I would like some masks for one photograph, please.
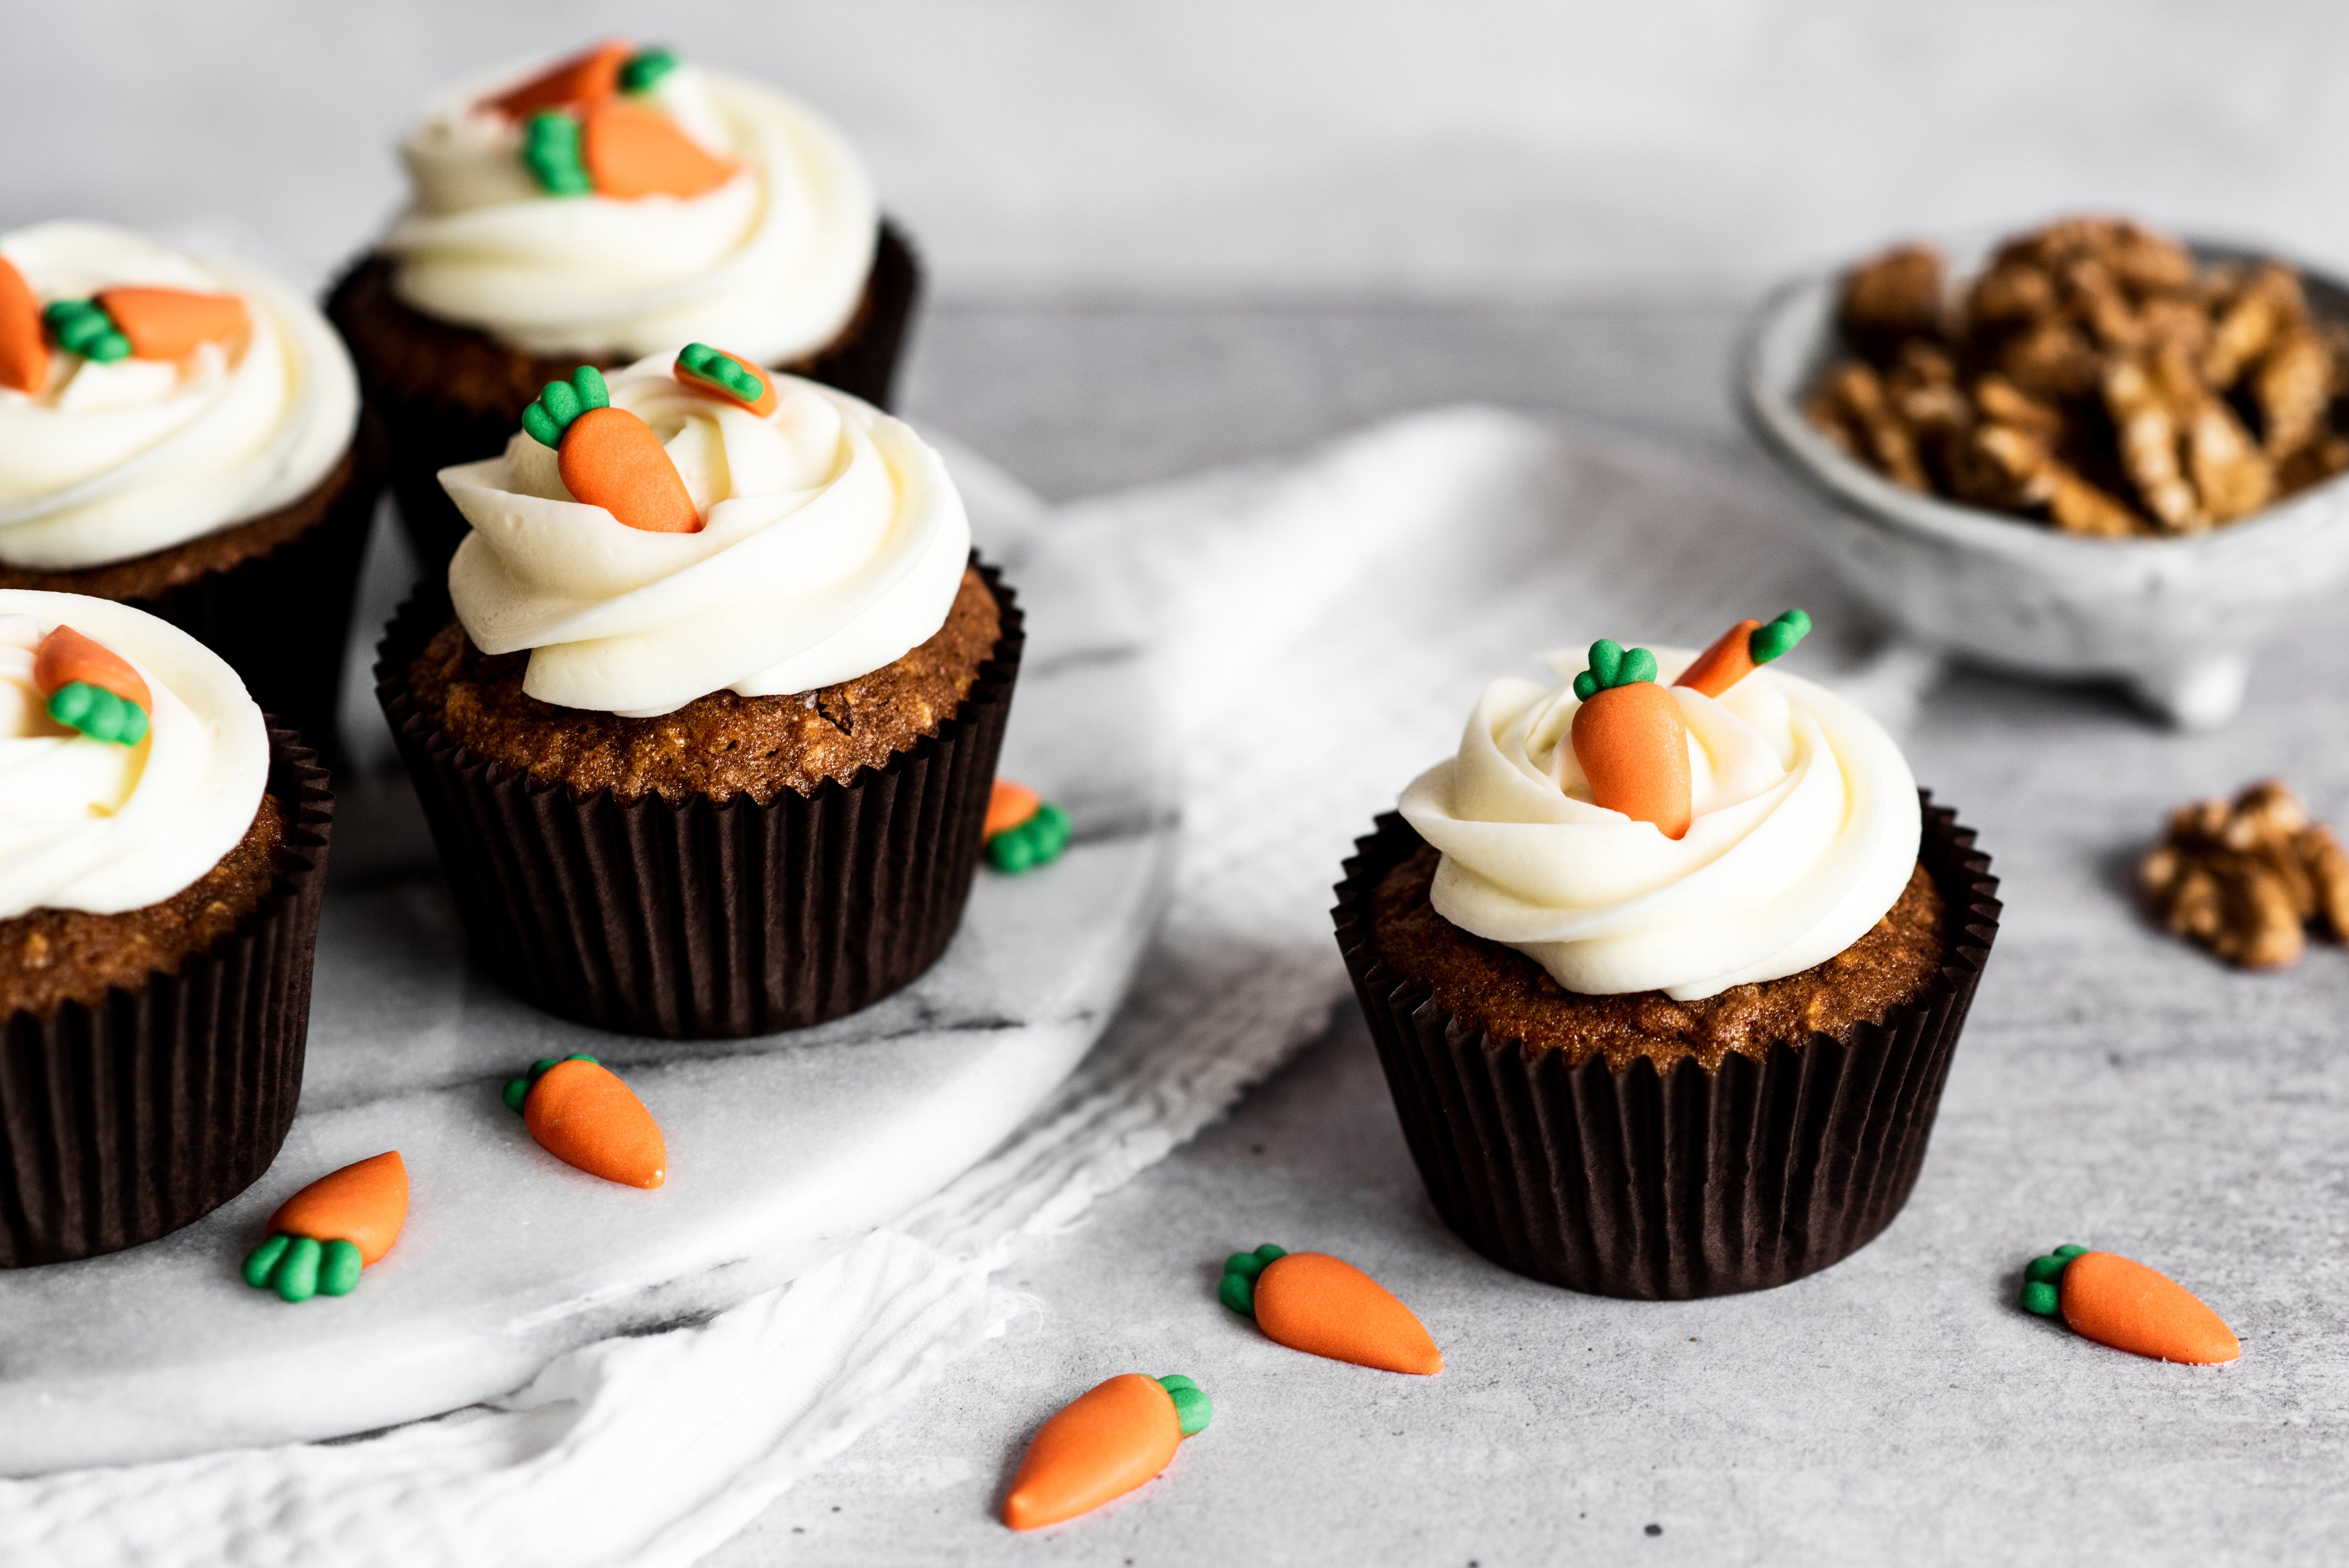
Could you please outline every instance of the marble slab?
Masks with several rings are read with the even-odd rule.
[[[467,970],[451,906],[428,858],[404,778],[369,782],[349,792],[321,936],[308,1063],[298,1116],[283,1152],[260,1183],[202,1221],[145,1248],[75,1264],[0,1272],[0,1473],[19,1475],[361,1432],[454,1408],[519,1387],[556,1355],[596,1338],[691,1323],[785,1281],[947,1183],[1010,1132],[1085,1054],[1121,998],[1164,902],[1176,811],[1170,754],[1116,596],[1026,549],[1033,506],[999,476],[956,455],[983,547],[1005,564],[1030,612],[1030,638],[1002,768],[1068,806],[1076,833],[1061,862],[1018,878],[982,869],[958,937],[928,975],[871,1010],[821,1028],[745,1041],[680,1043],[603,1034],[542,1015]],[[412,1213],[399,1243],[347,1297],[291,1306],[242,1283],[237,1265],[283,1198],[326,1170],[396,1147],[413,1181]],[[585,1177],[539,1150],[499,1096],[503,1083],[535,1058],[591,1053],[626,1076],[665,1128],[671,1160],[666,1187],[646,1193]]]

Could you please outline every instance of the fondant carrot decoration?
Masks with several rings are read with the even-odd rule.
[[[233,294],[210,294],[158,287],[119,287],[99,291],[95,299],[128,342],[133,358],[167,360],[178,359],[205,342],[232,340],[244,335],[250,321],[244,300]]]
[[[113,650],[64,625],[50,631],[36,649],[34,677],[52,719],[94,739],[129,746],[138,744],[147,734],[152,705],[150,690],[134,668]]]
[[[409,1197],[409,1177],[400,1154],[390,1151],[343,1168],[305,1186],[279,1208],[269,1221],[270,1238],[248,1256],[242,1269],[245,1281],[255,1288],[274,1288],[284,1301],[295,1303],[316,1294],[346,1295],[357,1284],[362,1268],[376,1262],[390,1250],[404,1225]]]
[[[1710,645],[1677,679],[1674,685],[1691,689],[1711,697],[1719,697],[1761,665],[1775,660],[1792,649],[1811,630],[1811,621],[1806,613],[1798,608],[1786,610],[1767,624],[1750,618],[1742,620]]]
[[[747,357],[725,353],[700,343],[689,343],[679,352],[671,371],[681,384],[730,400],[761,417],[771,413],[776,404],[776,393],[765,370]]]
[[[1292,1253],[1269,1244],[1226,1258],[1217,1298],[1231,1310],[1254,1318],[1267,1336],[1284,1345],[1332,1359],[1401,1373],[1430,1376],[1444,1369],[1442,1354],[1422,1324],[1402,1303],[1361,1271],[1335,1257],[1313,1252]]]
[[[131,352],[130,343],[103,309],[92,299],[60,299],[43,306],[42,317],[50,336],[63,349],[98,362],[110,362],[128,358]]]
[[[989,862],[999,871],[1015,874],[1051,863],[1065,848],[1071,832],[1068,813],[1058,805],[1043,801],[1031,788],[999,778],[993,784],[982,835]]]
[[[598,194],[625,201],[659,194],[690,199],[721,185],[736,172],[732,162],[717,157],[684,134],[671,117],[657,109],[629,99],[612,98],[586,111],[582,121],[582,161]]]
[[[510,1081],[503,1093],[506,1104],[522,1116],[533,1140],[564,1162],[611,1182],[647,1189],[662,1187],[666,1178],[666,1144],[656,1120],[624,1082],[588,1055],[537,1061],[526,1076]]]
[[[1030,1441],[1004,1505],[1003,1521],[1013,1530],[1033,1530],[1082,1514],[1146,1483],[1164,1469],[1184,1439],[1206,1428],[1212,1417],[1212,1404],[1195,1381],[1179,1374],[1158,1378],[1128,1373],[1107,1380],[1069,1404],[1046,1422]]]
[[[49,351],[43,330],[42,315],[36,296],[13,263],[0,255],[0,386],[36,395],[46,387]]]
[[[1575,677],[1573,690],[1581,701],[1571,724],[1571,743],[1597,805],[1656,826],[1668,839],[1684,836],[1692,817],[1692,785],[1685,725],[1677,701],[1655,682],[1656,665],[1652,654],[1641,647],[1627,650],[1609,639],[1591,644],[1588,669]]]
[[[2159,1272],[2123,1257],[2069,1244],[2027,1264],[2020,1304],[2027,1311],[2044,1316],[2060,1315],[2075,1333],[2106,1345],[2163,1361],[2199,1365],[2229,1363],[2240,1357],[2240,1343],[2225,1323],[2198,1298]]]
[[[618,40],[606,40],[560,62],[537,76],[490,100],[486,106],[517,121],[540,111],[573,104],[594,104],[610,97],[618,89],[623,73],[636,54],[633,45]]]
[[[559,472],[566,488],[580,503],[605,507],[624,525],[649,532],[697,533],[703,525],[680,475],[656,434],[636,414],[610,407],[608,390],[599,371],[582,365],[569,381],[550,382],[523,413],[523,427],[534,440],[557,451]]]

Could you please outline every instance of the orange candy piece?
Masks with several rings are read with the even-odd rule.
[[[1444,1359],[1431,1335],[1406,1305],[1365,1273],[1334,1256],[1311,1252],[1289,1252],[1267,1264],[1254,1281],[1254,1314],[1261,1330],[1278,1344],[1328,1358],[1399,1373],[1432,1375],[1442,1371]]]
[[[616,95],[621,69],[636,52],[633,45],[621,40],[606,40],[559,63],[521,85],[488,101],[486,106],[519,121],[541,110],[600,103]]]
[[[1677,701],[1663,687],[1644,680],[1599,691],[1580,705],[1572,722],[1571,742],[1596,804],[1640,821],[1652,822],[1670,839],[1684,836],[1692,819],[1692,782],[1685,724]]]
[[[2062,1315],[2075,1333],[2115,1348],[2173,1363],[2208,1365],[2232,1362],[2240,1356],[2240,1342],[2222,1319],[2191,1293],[2159,1272],[2119,1255],[2092,1251],[2073,1257],[2061,1276],[2060,1298]]]
[[[1032,1530],[1073,1518],[1146,1483],[1165,1469],[1184,1438],[1174,1398],[1158,1381],[1140,1374],[1124,1374],[1095,1386],[1054,1415],[1032,1438],[1004,1504],[1003,1521],[1013,1530]]]
[[[1019,826],[1034,815],[1040,806],[1040,797],[1036,791],[1017,783],[999,778],[993,782],[982,833],[985,838]]]
[[[1710,645],[1674,681],[1674,685],[1693,690],[1717,699],[1757,668],[1750,654],[1751,635],[1764,625],[1760,620],[1749,618],[1742,620]]]
[[[639,416],[623,410],[607,407],[583,411],[564,431],[558,452],[558,470],[565,486],[581,503],[605,507],[623,524],[647,532],[696,534],[704,526],[682,479],[657,436]]]
[[[647,1189],[662,1187],[666,1178],[666,1140],[650,1113],[621,1079],[596,1063],[570,1058],[551,1067],[532,1085],[523,1105],[524,1122],[533,1138],[551,1154],[579,1169],[616,1183]]]
[[[364,1265],[372,1265],[390,1250],[403,1227],[409,1202],[409,1181],[401,1154],[391,1151],[347,1166],[307,1185],[282,1205],[270,1220],[269,1231],[326,1241],[347,1241],[357,1248]]]
[[[715,188],[732,177],[736,165],[716,156],[686,136],[668,115],[654,108],[622,99],[610,99],[595,106],[583,118],[582,159],[598,195],[626,200],[656,195],[694,197]]]
[[[689,349],[681,352],[672,369],[673,376],[684,386],[734,403],[762,418],[771,413],[777,405],[777,397],[771,379],[765,369],[749,356],[719,350],[756,380],[761,389],[756,400],[746,400],[735,391],[693,373],[685,364]]]
[[[17,268],[4,256],[0,256],[0,385],[35,395],[42,390],[47,382],[49,351],[44,331],[39,302]]]
[[[173,361],[208,341],[225,341],[241,337],[248,330],[250,319],[244,301],[235,295],[209,294],[159,287],[119,287],[100,291],[95,297],[127,339],[136,358]]]
[[[103,690],[151,712],[153,700],[147,685],[137,670],[113,650],[67,626],[59,626],[45,637],[36,650],[34,675],[36,687],[45,698],[78,681]]]

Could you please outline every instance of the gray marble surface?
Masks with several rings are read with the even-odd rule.
[[[2336,822],[2349,812],[2349,648],[2315,631],[2289,638],[2231,728],[2188,737],[2148,726],[2116,692],[1956,674],[1927,695],[1904,743],[1919,774],[1978,827],[2003,880],[2008,909],[1913,1200],[1884,1237],[1835,1270],[1775,1293],[1686,1303],[1615,1303],[1533,1285],[1477,1259],[1435,1219],[1404,1150],[1367,1036],[1350,1012],[1226,1123],[1102,1203],[1084,1228],[1029,1252],[1007,1278],[1039,1307],[773,1508],[711,1563],[1034,1562],[1948,1563],[2054,1556],[2081,1563],[2328,1563],[2349,1539],[2349,1364],[2344,1241],[2349,1241],[2349,953],[2322,944],[2288,974],[2237,975],[2148,929],[2127,898],[2132,861],[2175,803],[2278,773]],[[1713,468],[1753,487],[1757,508],[1793,505],[1735,438],[1724,395],[1734,308],[1636,311],[946,309],[926,325],[908,400],[1053,495],[1269,454],[1389,410],[1460,397],[1499,400]],[[1014,1537],[992,1517],[1029,1430],[1061,1401],[1113,1371],[1193,1374],[1217,1399],[1216,1420],[1145,1493],[1042,1538]],[[1279,1350],[1214,1303],[1216,1263],[1226,1251],[1268,1240],[1337,1251],[1369,1268],[1418,1310],[1450,1357],[1433,1382],[1375,1375]],[[2161,1366],[2081,1342],[2010,1305],[2023,1262],[2063,1240],[2126,1251],[2191,1284],[2237,1328],[2245,1358],[2220,1370]]]

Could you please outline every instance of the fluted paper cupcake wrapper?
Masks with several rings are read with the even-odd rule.
[[[270,790],[288,810],[276,880],[259,906],[208,949],[135,990],[113,989],[96,1005],[64,1001],[45,1017],[21,1009],[0,1023],[0,1268],[55,1263],[110,1252],[154,1240],[194,1221],[243,1190],[266,1170],[285,1138],[300,1094],[311,999],[313,962],[333,815],[326,773],[292,731],[272,727]]]
[[[1381,1058],[1407,1143],[1438,1212],[1476,1251],[1516,1272],[1588,1293],[1646,1299],[1690,1298],[1777,1286],[1833,1264],[1877,1236],[1904,1206],[1921,1167],[1949,1064],[2000,919],[1997,883],[1969,830],[1925,793],[1921,860],[1947,902],[1950,956],[1923,995],[1842,1044],[1826,1035],[1773,1046],[1763,1060],[1733,1053],[1712,1073],[1687,1058],[1661,1073],[1644,1056],[1619,1073],[1599,1054],[1572,1067],[1557,1050],[1536,1050],[1463,1026],[1422,986],[1379,961],[1371,934],[1371,892],[1423,841],[1399,815],[1383,815],[1347,864],[1334,914],[1340,945]]]
[[[533,780],[460,744],[419,709],[408,687],[411,666],[448,618],[445,597],[423,597],[405,606],[382,643],[378,691],[419,794],[476,961],[493,977],[547,1012],[615,1032],[677,1038],[737,1037],[808,1026],[862,1009],[915,980],[943,953],[959,922],[983,846],[981,833],[1024,639],[1021,613],[994,568],[979,566],[1001,609],[1003,632],[968,695],[936,732],[845,784],[827,779],[812,796],[786,789],[763,806],[747,796],[672,803],[654,794],[631,802]]]

